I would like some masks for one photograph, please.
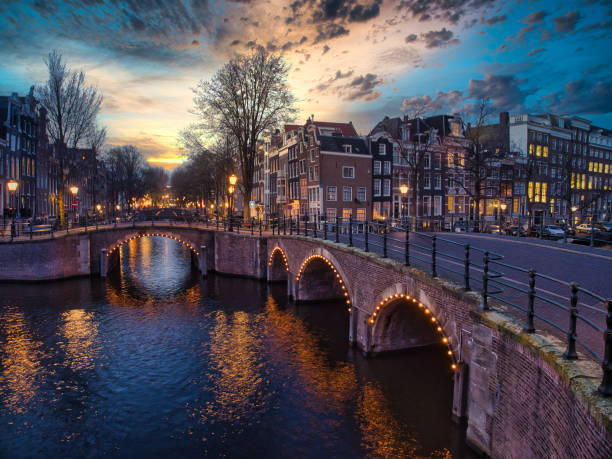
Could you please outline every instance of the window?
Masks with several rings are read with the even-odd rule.
[[[434,157],[434,168],[438,170],[441,169],[441,156],[440,154],[436,154]]]
[[[381,161],[374,161],[373,164],[373,174],[376,175],[380,175],[381,173]]]
[[[536,150],[536,156],[540,157],[541,155],[542,157],[542,147],[541,145],[537,145]]]
[[[362,202],[365,202],[367,199],[366,187],[359,187],[357,193],[357,199]]]
[[[548,147],[546,146],[543,147],[543,153],[542,151],[543,157],[548,157]]]
[[[431,187],[431,178],[430,174],[424,174],[423,179],[423,183],[424,189],[430,189]]]
[[[431,197],[429,196],[424,196],[423,199],[423,215],[426,216],[432,215],[431,214],[431,204],[430,206],[431,201]]]
[[[352,151],[352,145],[343,145],[344,152],[347,153],[351,153]]]
[[[354,167],[347,166],[343,166],[343,172],[342,174],[343,178],[353,178],[355,177],[354,172]]]
[[[337,187],[335,186],[328,186],[327,189],[327,201],[336,201],[337,199]]]
[[[454,213],[455,211],[455,209],[454,196],[448,196],[447,199],[447,207],[448,213]]]
[[[453,168],[454,166],[454,157],[453,153],[448,153],[447,156],[447,167],[449,168]]]
[[[313,180],[318,180],[318,170],[319,168],[316,164],[313,169]]]
[[[299,163],[299,171],[302,175],[303,174],[306,172],[305,164],[305,160],[300,160]]]
[[[529,144],[529,151],[528,149],[529,155],[533,155],[535,150],[535,145],[533,144]]]
[[[442,215],[442,196],[434,196],[434,209],[433,214],[434,216],[438,216]]]
[[[390,175],[391,173],[391,165],[390,161],[384,161],[383,166],[383,174],[386,175]]]
[[[337,213],[337,212],[336,208],[327,208],[326,211],[326,213],[328,221],[335,221]]]
[[[361,221],[365,221],[366,219],[366,209],[364,208],[359,208],[358,210],[357,208],[356,214],[357,220]]]
[[[425,169],[429,169],[430,167],[430,154],[428,153],[424,155],[423,160],[423,164]]]
[[[352,187],[343,187],[343,201],[352,201]]]
[[[381,196],[381,180],[379,179],[374,179],[373,184],[373,194],[376,198],[377,197]]]
[[[383,195],[386,196],[390,196],[390,180],[388,179],[384,179],[383,184]]]
[[[386,144],[383,143],[379,143],[379,155],[386,155]]]
[[[352,215],[352,209],[350,208],[343,208],[343,213],[342,215],[343,219],[349,219]]]
[[[435,174],[434,179],[434,185],[435,189],[440,190],[442,186],[441,179],[441,174]]]

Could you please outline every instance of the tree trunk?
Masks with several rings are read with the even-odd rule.
[[[245,223],[250,220],[250,209],[249,202],[250,204],[252,190],[253,188],[252,183],[249,183],[244,185],[243,197],[243,218],[245,222]]]

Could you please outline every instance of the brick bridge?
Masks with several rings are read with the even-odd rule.
[[[601,378],[601,368],[589,360],[567,361],[562,359],[563,344],[551,336],[524,333],[520,325],[500,312],[479,310],[480,298],[476,293],[463,291],[460,287],[394,261],[341,244],[298,236],[261,236],[218,232],[198,227],[147,224],[103,229],[94,232],[68,235],[45,240],[0,244],[0,280],[44,280],[94,274],[104,275],[117,264],[120,246],[134,238],[160,236],[175,239],[191,250],[193,263],[201,270],[255,278],[271,282],[286,281],[289,296],[299,302],[339,299],[349,311],[349,341],[368,354],[408,348],[442,342],[447,346],[448,362],[454,377],[453,415],[467,421],[467,438],[470,443],[488,455],[507,457],[604,457],[612,444],[612,403],[597,394],[596,388]]]

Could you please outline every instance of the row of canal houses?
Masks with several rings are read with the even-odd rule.
[[[580,118],[549,115],[521,115],[510,118],[507,112],[502,112],[498,123],[480,127],[476,148],[473,130],[458,115],[443,115],[421,118],[384,118],[365,136],[360,136],[351,122],[346,123],[317,121],[312,116],[302,125],[288,124],[281,130],[266,136],[259,146],[251,205],[252,216],[285,217],[334,220],[338,217],[357,220],[383,220],[393,222],[410,219],[421,227],[452,229],[456,222],[481,219],[490,222],[516,223],[529,217],[536,221],[583,220],[586,216],[609,220],[612,194],[612,134]],[[486,160],[476,173],[473,155],[475,148],[486,151],[491,148],[491,155],[481,154]],[[565,200],[564,183],[571,181],[571,201]],[[571,160],[568,168],[558,166]],[[475,192],[476,182],[481,192]]]

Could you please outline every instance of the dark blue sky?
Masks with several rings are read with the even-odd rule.
[[[141,148],[153,160],[171,166],[177,163],[176,132],[194,120],[188,112],[193,100],[191,90],[201,78],[209,78],[224,61],[237,52],[248,52],[258,44],[285,55],[292,65],[290,83],[300,100],[301,122],[312,113],[318,119],[353,121],[363,135],[384,115],[394,116],[424,107],[428,113],[457,112],[469,115],[476,100],[488,96],[495,111],[526,112],[549,112],[582,116],[604,127],[612,128],[612,72],[609,65],[612,0],[560,2],[546,1],[442,0],[393,1],[363,0],[356,2],[341,0],[249,1],[221,2],[166,0],[93,0],[53,1],[3,0],[0,4],[0,93],[23,92],[46,79],[43,58],[53,48],[59,49],[72,67],[85,70],[91,82],[97,84],[106,96],[101,121],[110,128],[109,144],[133,143]]]

